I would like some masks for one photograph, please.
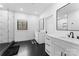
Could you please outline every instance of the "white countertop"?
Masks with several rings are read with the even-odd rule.
[[[47,35],[49,36],[60,39],[61,40],[62,40],[75,44],[79,45],[79,40],[74,38],[68,38],[61,36],[54,35],[48,34]]]

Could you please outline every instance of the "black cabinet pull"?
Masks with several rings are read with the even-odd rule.
[[[61,56],[65,56],[66,56],[66,53],[64,53],[64,55],[63,54],[63,52],[61,52]]]
[[[66,56],[66,53],[63,55]]]
[[[63,56],[63,52],[61,52],[61,56]]]

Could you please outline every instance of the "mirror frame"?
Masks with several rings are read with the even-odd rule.
[[[64,29],[58,29],[58,11],[66,6],[70,4],[71,3],[67,3],[67,4],[63,6],[56,10],[56,30],[59,31],[68,31],[68,26],[67,24],[67,29],[66,30]],[[67,21],[68,23],[68,20]]]

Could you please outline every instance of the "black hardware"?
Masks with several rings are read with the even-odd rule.
[[[79,39],[79,36],[77,36],[77,39]]]
[[[70,36],[72,33],[72,38],[74,38],[74,33],[72,32],[70,32]]]

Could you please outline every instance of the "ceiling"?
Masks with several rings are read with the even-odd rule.
[[[3,8],[6,9],[12,10],[18,12],[23,12],[29,14],[36,15],[40,15],[41,14],[52,6],[54,3],[0,3],[0,5],[3,5]]]

